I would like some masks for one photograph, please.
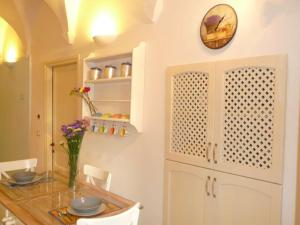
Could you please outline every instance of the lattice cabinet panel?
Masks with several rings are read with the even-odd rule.
[[[224,119],[223,146],[222,158],[224,159],[224,163],[240,164],[244,166],[253,167],[260,169],[267,170],[272,167],[272,150],[274,123],[275,85],[275,68],[253,67],[248,67],[244,68],[239,68],[225,72],[225,99],[224,108],[225,112]]]
[[[286,70],[287,60],[285,56],[267,56],[211,63],[177,66],[168,68],[167,73],[166,140],[166,158],[172,160],[196,165],[230,173],[277,183],[282,183],[282,173],[284,142],[284,121],[286,82]]]
[[[173,86],[172,113],[171,147],[171,151],[181,154],[185,154],[197,157],[206,157],[207,135],[208,100],[208,74],[200,72],[186,72],[173,76]]]
[[[215,168],[225,171],[242,175],[274,182],[281,183],[281,171],[283,154],[284,120],[285,72],[285,65],[281,57],[261,57],[245,60],[239,60],[221,63],[218,65],[218,79],[217,83],[220,91],[218,95],[223,97],[219,99],[219,108],[217,109],[220,113],[218,120],[218,125],[215,129],[219,130],[219,134],[214,151],[215,156],[218,152],[218,157]]]
[[[211,114],[209,112],[210,96],[210,84],[212,80],[210,67],[202,67],[199,65],[195,67],[181,67],[169,70],[167,84],[168,82],[167,121],[168,119],[167,132],[168,137],[167,140],[167,158],[183,162],[189,161],[193,163],[197,163],[204,166],[208,161],[209,130]]]

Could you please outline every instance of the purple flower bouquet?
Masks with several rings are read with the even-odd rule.
[[[89,121],[87,120],[77,120],[73,123],[68,125],[62,125],[61,130],[63,134],[67,141],[68,148],[69,164],[69,187],[73,187],[74,188],[76,183],[77,169],[78,157],[80,149],[84,134],[87,129],[89,125]]]

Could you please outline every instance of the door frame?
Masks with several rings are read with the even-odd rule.
[[[71,64],[77,64],[78,85],[82,85],[82,76],[79,75],[82,74],[81,59],[81,55],[73,56],[72,57],[64,58],[44,63],[44,98],[43,96],[44,102],[43,106],[44,112],[44,118],[43,122],[44,132],[44,148],[42,163],[43,167],[48,171],[52,169],[52,149],[50,145],[52,142],[52,104],[53,72],[54,67],[70,65]],[[62,172],[67,172],[65,168],[58,168]]]

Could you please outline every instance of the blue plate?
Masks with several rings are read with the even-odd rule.
[[[77,212],[79,211],[72,209],[74,208],[69,208],[68,207],[67,212],[70,214],[81,217],[88,217],[100,215],[101,213],[105,211],[106,207],[105,204],[101,204],[99,208],[98,206],[98,209],[91,211],[83,213],[85,212]]]
[[[31,181],[35,178],[36,174],[35,172],[28,171],[24,171],[22,172],[17,172],[11,175],[12,178],[17,182],[27,182]]]
[[[36,175],[32,180],[26,181],[17,181],[14,179],[8,179],[7,182],[12,185],[22,185],[20,186],[24,185],[33,184],[40,181],[43,177],[44,176]]]
[[[100,206],[102,202],[102,201],[100,198],[96,197],[89,196],[91,197],[82,197],[72,200],[71,205],[72,209],[80,213],[87,213],[92,211],[96,211]]]

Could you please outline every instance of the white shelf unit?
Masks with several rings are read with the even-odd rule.
[[[109,100],[105,99],[107,100],[92,100],[92,102],[126,102],[130,103],[131,101],[132,100],[127,100],[123,99],[125,100],[121,99],[123,100],[119,99],[120,100],[116,99],[111,100],[107,99]]]
[[[89,119],[103,121],[110,121],[115,122],[126,123],[130,123],[130,120],[128,119],[110,118],[104,118],[92,116],[88,116]]]
[[[85,83],[111,83],[124,82],[131,81],[131,77],[113,77],[115,78],[108,79],[102,78],[104,79],[94,80],[86,80]]]
[[[88,57],[83,60],[83,76],[84,86],[92,88],[89,94],[92,101],[100,113],[120,114],[130,115],[130,119],[104,118],[93,116],[91,116],[87,106],[84,103],[82,112],[83,116],[95,121],[107,121],[119,123],[127,123],[135,127],[138,132],[142,132],[143,118],[144,81],[145,60],[146,46],[145,42],[141,42],[137,47],[121,53],[117,53],[113,55],[109,54],[99,54],[91,53]],[[105,65],[112,65],[117,67],[116,77],[109,79],[88,80],[88,74],[90,68],[95,67],[101,68],[104,72]],[[120,65],[125,62],[130,62],[132,65],[132,75],[129,77],[120,77]]]

